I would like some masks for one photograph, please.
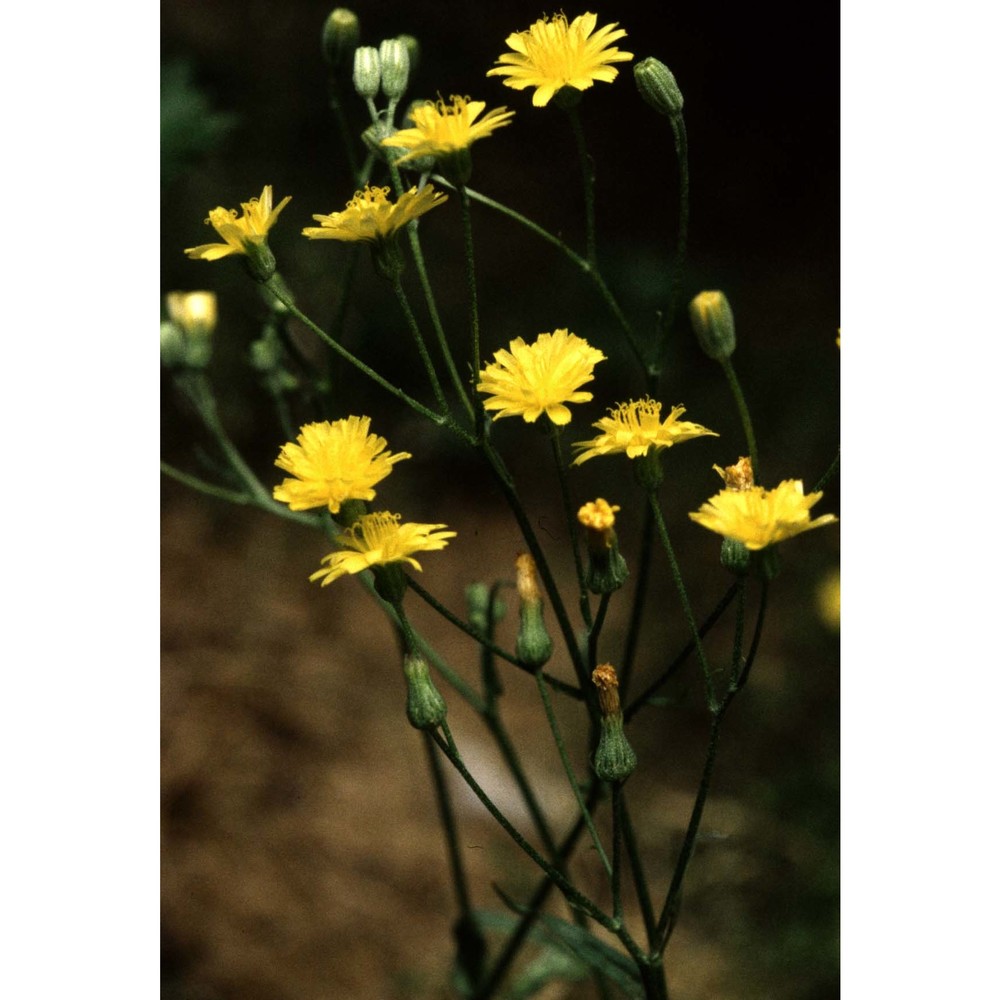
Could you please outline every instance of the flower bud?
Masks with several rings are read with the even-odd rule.
[[[692,325],[702,350],[712,359],[720,362],[729,358],[735,349],[736,344],[734,319],[732,311],[725,294],[720,291],[703,291],[690,302],[689,311]]]
[[[543,617],[543,605],[538,584],[536,566],[530,554],[522,553],[516,559],[516,581],[520,602],[520,623],[515,648],[516,655],[525,664],[536,669],[542,667],[552,655],[553,644],[544,624]]]
[[[608,594],[620,588],[628,577],[628,566],[620,553],[616,534],[614,530],[615,514],[621,508],[617,505],[611,505],[599,498],[586,504],[578,512],[578,520],[586,530],[589,560],[585,581],[587,588],[594,594]]]
[[[722,566],[737,576],[743,577],[747,572],[750,564],[750,551],[743,542],[732,538],[724,537],[721,545],[720,558]]]
[[[420,58],[420,44],[417,38],[409,34],[402,34],[396,37],[406,48],[409,58],[409,67],[411,75],[415,72],[418,66]]]
[[[358,47],[354,54],[354,61],[353,80],[356,92],[363,98],[369,100],[375,97],[379,90],[381,75],[379,55],[378,51],[372,47]]]
[[[683,97],[672,72],[666,65],[653,57],[649,57],[636,64],[633,70],[637,87],[642,98],[658,113],[671,117],[679,116],[683,108]]]
[[[405,91],[408,83],[410,68],[408,48],[399,38],[382,40],[379,51],[379,59],[381,71],[381,84],[382,92],[391,100],[398,100]]]
[[[186,354],[186,347],[184,335],[178,327],[169,321],[161,321],[160,355],[162,365],[167,368],[178,368],[184,366]]]
[[[632,773],[637,764],[637,758],[624,733],[623,720],[618,692],[618,679],[615,669],[609,663],[597,666],[592,675],[592,680],[597,688],[601,717],[601,732],[593,763],[595,772],[601,780],[609,782],[622,782]]]
[[[491,626],[502,620],[507,610],[505,603],[499,600],[489,586],[483,582],[476,582],[467,586],[465,590],[465,596],[470,625],[481,635],[488,635],[491,630]]]
[[[349,64],[357,47],[360,36],[360,26],[358,17],[352,10],[345,8],[336,8],[329,15],[322,30],[321,45],[324,58],[330,67],[335,70]]]
[[[212,349],[212,336],[217,320],[217,300],[214,292],[206,291],[184,292],[175,291],[167,294],[165,301],[169,321],[161,325],[161,361],[167,367],[205,368],[211,359]]]
[[[407,685],[407,695],[406,712],[408,720],[413,727],[420,730],[434,729],[444,721],[447,713],[447,706],[442,696],[433,683],[426,660],[418,653],[404,655],[403,667]]]

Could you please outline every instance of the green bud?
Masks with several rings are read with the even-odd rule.
[[[184,366],[186,357],[186,342],[182,331],[170,321],[161,321],[160,353],[161,363],[166,368],[179,368]]]
[[[415,72],[418,66],[420,58],[420,44],[417,38],[409,34],[403,34],[396,37],[406,47],[409,58],[409,68],[411,74]]]
[[[408,47],[399,39],[387,39],[381,42],[379,53],[379,59],[381,70],[381,84],[382,92],[391,100],[398,100],[405,91],[408,83],[410,68]]]
[[[750,562],[750,552],[744,543],[735,539],[724,537],[721,548],[720,559],[722,566],[737,576],[744,576],[748,570]]]
[[[336,8],[329,15],[324,25],[321,40],[322,53],[329,66],[335,70],[349,64],[358,45],[360,34],[360,26],[358,17],[352,10],[345,8]]]
[[[585,583],[589,591],[598,595],[610,594],[621,588],[629,577],[628,565],[620,552],[617,540],[615,540],[610,548],[602,552],[590,551]]]
[[[636,84],[642,98],[658,113],[671,117],[681,116],[683,106],[683,97],[672,72],[667,66],[655,58],[649,57],[636,64],[633,69]]]
[[[601,732],[598,746],[594,756],[594,771],[601,780],[608,782],[622,782],[632,773],[637,765],[637,758],[635,753],[624,734],[622,716],[618,715],[601,718]]]
[[[515,652],[519,660],[533,668],[540,668],[550,659],[553,651],[553,643],[544,624],[542,604],[532,605],[522,603],[520,611],[520,624],[515,647]]]
[[[269,336],[265,335],[250,344],[250,363],[254,370],[263,373],[272,372],[281,365],[283,350],[281,343],[274,335]]]
[[[692,326],[702,349],[711,359],[722,362],[733,354],[736,344],[734,319],[732,311],[725,294],[720,291],[703,291],[692,300],[689,306],[689,310]]]
[[[476,582],[467,586],[465,590],[465,597],[470,624],[481,634],[486,635],[490,630],[490,621],[495,624],[503,618],[507,609],[505,603],[494,597],[491,610],[490,604],[492,590],[485,582]]]
[[[374,47],[358,47],[354,54],[353,80],[356,92],[363,98],[368,99],[374,98],[379,90],[381,75],[379,52]]]
[[[248,271],[253,279],[261,284],[268,282],[276,272],[276,261],[266,239],[247,239],[243,240],[244,252],[243,260]]]
[[[413,727],[420,730],[431,730],[439,726],[445,719],[447,712],[447,706],[442,696],[433,683],[426,660],[420,654],[405,654],[403,663],[403,667],[407,685],[407,695],[406,712],[408,720]]]

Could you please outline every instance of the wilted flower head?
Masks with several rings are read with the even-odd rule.
[[[420,571],[421,567],[413,555],[420,552],[441,550],[458,534],[443,524],[400,523],[400,515],[382,511],[361,516],[353,525],[334,539],[344,550],[330,553],[321,560],[327,566],[310,575],[310,580],[320,580],[324,587],[345,574],[355,574],[372,567],[404,562]]]
[[[580,91],[590,88],[595,81],[612,82],[619,73],[612,63],[631,60],[634,54],[612,47],[611,43],[625,36],[626,32],[613,23],[594,32],[598,15],[586,12],[569,23],[564,13],[538,20],[527,30],[508,35],[506,43],[513,51],[502,54],[487,75],[505,76],[504,85],[519,90],[536,87],[532,100],[534,106],[545,106],[562,87],[571,87]]]
[[[837,518],[830,513],[814,520],[810,520],[810,510],[823,496],[822,491],[805,495],[801,481],[787,480],[771,491],[758,486],[743,490],[725,489],[702,505],[699,511],[690,513],[690,518],[700,525],[725,537],[741,542],[750,550],[760,550],[808,530],[836,522]]]
[[[303,234],[311,239],[333,239],[343,241],[376,241],[388,238],[405,225],[447,200],[447,194],[435,191],[432,185],[428,184],[419,190],[414,186],[394,203],[388,198],[390,188],[366,186],[364,190],[356,193],[343,212],[312,216],[321,226],[303,228]]]
[[[593,398],[592,393],[578,390],[580,386],[592,381],[594,364],[607,359],[601,351],[590,346],[587,341],[563,328],[550,333],[541,333],[530,346],[520,337],[510,342],[510,350],[499,350],[494,355],[494,361],[483,368],[477,390],[491,395],[484,401],[484,409],[497,412],[496,419],[507,416],[522,416],[526,422],[534,423],[544,412],[554,424],[563,425],[571,421],[571,411],[563,404],[587,402]]]
[[[375,495],[374,486],[388,475],[397,461],[412,457],[409,453],[392,453],[386,450],[386,439],[369,433],[370,417],[350,416],[333,422],[312,423],[302,427],[296,443],[286,443],[274,464],[293,475],[273,490],[274,499],[290,504],[291,510],[304,510],[325,506],[335,515],[346,500],[372,500]]]
[[[292,197],[287,195],[276,207],[272,207],[272,187],[266,184],[260,197],[241,204],[242,214],[238,216],[237,211],[219,206],[211,210],[205,222],[211,225],[225,242],[198,246],[183,251],[193,259],[215,260],[233,254],[247,254],[249,249],[264,243],[268,232],[276,221],[280,213]]]
[[[573,447],[580,452],[572,464],[578,465],[594,457],[623,452],[631,459],[646,455],[650,450],[656,451],[670,447],[679,442],[706,435],[719,436],[701,425],[678,419],[686,412],[684,406],[674,406],[666,420],[660,421],[661,403],[648,398],[624,402],[609,410],[609,414],[592,425],[602,433],[593,439],[574,443]]]

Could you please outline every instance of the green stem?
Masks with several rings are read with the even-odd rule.
[[[840,452],[839,450],[831,464],[810,491],[814,493],[822,491],[828,481],[834,477],[839,470],[840,458]]]
[[[539,672],[536,676],[536,681],[543,704],[547,720],[568,780],[596,851],[609,877],[612,875],[612,869],[591,816],[587,808],[579,785],[565,747],[544,679]]]
[[[612,843],[613,847],[611,876],[613,915],[617,921],[621,921],[623,912],[621,896],[622,852],[622,808],[623,786],[621,782],[613,782],[612,787]]]
[[[586,896],[574,887],[560,871],[542,857],[538,852],[517,830],[481,787],[465,766],[446,722],[441,725],[442,736],[437,731],[433,735],[435,740],[469,787],[494,818],[528,857],[554,882],[572,906],[585,912],[600,924],[615,933],[619,930],[614,921]]]
[[[744,576],[739,582],[739,586],[736,613],[736,618],[730,672],[730,687],[734,686],[737,682],[742,670],[743,664],[742,652],[743,644],[746,603],[747,581]]]
[[[470,309],[470,330],[472,365],[474,376],[478,379],[481,366],[480,353],[480,325],[476,280],[474,249],[472,233],[470,202],[467,190],[462,184],[459,189],[461,200],[465,263]],[[475,405],[475,416],[476,436],[481,439],[484,431],[484,410],[482,405]]]
[[[581,613],[586,625],[590,628],[593,622],[588,591],[585,584],[584,569],[579,550],[578,539],[578,523],[570,495],[562,449],[560,428],[550,422],[550,437],[567,527],[578,582]]]
[[[740,414],[740,418],[750,454],[750,459],[755,481],[758,485],[763,483],[763,474],[760,467],[756,441],[752,423],[744,395],[730,358],[725,358],[720,362]]]
[[[653,910],[649,889],[641,856],[627,805],[623,799],[622,806],[622,828],[625,846],[632,872],[634,886],[642,914],[649,947],[653,947],[656,934],[656,917]]]
[[[588,670],[593,671],[597,665],[597,652],[599,636],[603,626],[610,600],[611,594],[607,593],[601,596],[597,614],[593,624],[588,633]]]
[[[449,409],[437,373],[415,316],[411,308],[400,278],[396,277],[393,282],[393,288],[400,306],[404,313],[408,326],[416,344],[417,349],[431,385],[432,390],[442,415],[447,414]]]
[[[334,73],[330,74],[328,92],[331,110],[333,111],[341,141],[344,149],[352,179],[356,185],[362,183],[357,164],[357,159],[354,146],[356,140],[349,123],[341,100],[342,94],[339,80]]]
[[[671,294],[666,318],[661,327],[661,340],[657,357],[659,368],[663,367],[670,336],[673,330],[679,308],[683,275],[686,262],[689,223],[690,198],[687,137],[684,120],[681,114],[670,116],[679,171],[679,214],[677,238]]]
[[[206,482],[188,474],[162,461],[160,463],[161,472],[171,478],[199,492],[228,502],[235,505],[258,505],[258,500],[246,494],[235,492]]]
[[[594,161],[588,152],[581,119],[577,107],[570,107],[567,111],[577,149],[582,175],[584,195],[586,228],[586,258],[591,265],[596,267],[596,232],[594,187],[595,183]]]
[[[640,559],[636,582],[636,587],[631,609],[621,670],[619,674],[620,697],[624,700],[628,690],[636,657],[643,613],[647,595],[652,562],[654,521],[652,510],[647,507],[644,514],[640,548]]]
[[[648,375],[652,373],[645,359],[636,334],[630,323],[599,272],[587,259],[577,253],[558,237],[549,232],[526,216],[495,200],[466,187],[468,197],[495,210],[517,222],[537,236],[556,248],[591,280],[603,301],[624,334],[631,350],[641,368]],[[434,181],[451,187],[446,180],[435,175]]]
[[[269,285],[270,290],[288,309],[290,313],[306,326],[338,354],[379,385],[406,405],[439,426],[445,425],[461,436],[468,439],[468,434],[443,415],[437,414],[388,381],[330,337],[327,333],[307,316],[277,287]]]
[[[694,641],[698,659],[702,670],[708,707],[714,713],[717,706],[717,700],[712,681],[711,672],[702,644],[698,626],[695,619],[674,550],[670,540],[655,490],[650,490],[648,495],[660,538],[668,557],[675,583],[680,597],[685,618]]]
[[[751,668],[755,660],[759,647],[767,607],[768,589],[768,584],[765,580],[762,586],[760,602],[754,633],[746,659],[739,677],[732,683],[721,708],[725,708],[733,698],[747,683]]]

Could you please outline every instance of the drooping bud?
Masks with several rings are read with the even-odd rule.
[[[683,97],[672,72],[665,64],[650,56],[635,65],[633,71],[637,87],[642,98],[658,113],[671,117],[680,116],[683,108]]]
[[[378,50],[369,46],[357,48],[354,54],[353,80],[356,92],[363,98],[369,100],[375,97],[379,90],[381,75],[380,63]]]
[[[736,343],[734,317],[729,303],[724,293],[720,291],[703,291],[692,300],[689,306],[689,312],[692,325],[702,350],[712,359],[721,362],[729,358],[735,350]]]
[[[545,664],[552,655],[553,644],[544,624],[543,617],[543,604],[537,577],[537,570],[533,558],[527,553],[521,553],[516,560],[516,584],[520,602],[520,624],[515,647],[516,654],[521,661],[533,668],[539,668]]]
[[[589,560],[585,581],[587,588],[594,594],[608,594],[620,588],[628,577],[627,565],[619,550],[617,537],[614,530],[615,514],[621,508],[617,505],[611,505],[599,498],[584,505],[578,512],[578,520],[586,530]]]
[[[409,80],[410,66],[408,49],[404,42],[397,38],[383,40],[379,49],[379,59],[381,71],[381,87],[384,94],[391,100],[398,100],[405,91]]]
[[[345,8],[335,8],[328,16],[323,28],[321,40],[321,47],[324,58],[330,67],[335,70],[351,63],[360,37],[360,26],[358,17],[352,10]]]
[[[420,730],[434,729],[443,722],[447,714],[447,706],[442,696],[433,683],[426,660],[419,653],[409,653],[404,655],[403,667],[407,685],[407,695],[406,712],[408,720],[413,727]]]
[[[597,666],[592,675],[592,680],[597,688],[601,719],[601,733],[593,764],[595,772],[601,780],[609,782],[622,782],[632,773],[637,764],[637,758],[624,733],[623,720],[618,691],[618,679],[614,667],[609,664]]]

